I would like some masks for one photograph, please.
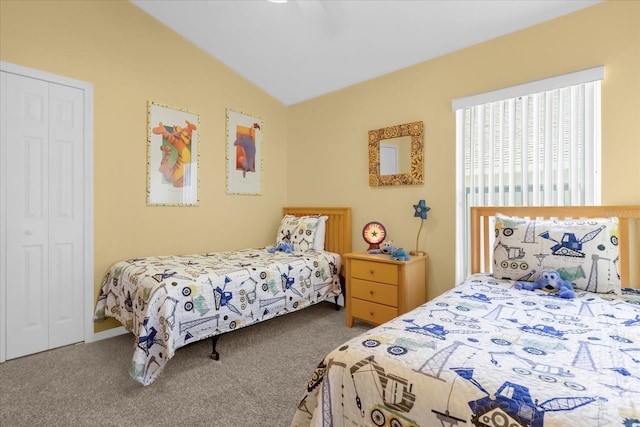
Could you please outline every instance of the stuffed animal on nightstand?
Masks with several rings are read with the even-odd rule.
[[[369,253],[374,254],[386,254],[390,255],[391,259],[396,260],[409,260],[410,256],[404,248],[396,248],[390,240],[386,240],[381,244],[379,249],[373,249],[368,251]]]
[[[542,270],[538,279],[534,283],[517,281],[513,286],[517,289],[523,289],[532,291],[536,289],[548,288],[552,288],[552,292],[557,293],[562,298],[571,299],[575,297],[575,295],[572,283],[561,278],[559,273],[555,270]]]
[[[395,249],[391,240],[386,240],[381,243],[379,248],[377,249],[372,249],[368,250],[368,253],[373,254],[390,254],[393,249]]]
[[[407,251],[403,248],[397,248],[392,251],[390,255],[393,260],[398,260],[405,261],[410,260],[410,256]]]

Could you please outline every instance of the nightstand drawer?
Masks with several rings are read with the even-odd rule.
[[[351,295],[355,298],[383,304],[390,306],[397,307],[398,303],[398,291],[397,286],[368,281],[360,279],[352,278]]]
[[[398,285],[398,267],[393,264],[388,264],[380,262],[375,262],[359,260],[353,259],[355,260],[351,260],[351,276],[357,278],[395,285]]]
[[[350,298],[351,310],[353,317],[378,325],[397,317],[398,313],[397,308],[391,307],[362,300],[355,298]]]

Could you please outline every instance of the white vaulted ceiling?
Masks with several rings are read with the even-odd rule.
[[[323,0],[290,0],[285,3],[276,3],[265,0],[129,0],[134,4],[286,105],[290,105],[382,75],[594,5],[603,0]]]

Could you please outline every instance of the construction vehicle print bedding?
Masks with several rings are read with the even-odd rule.
[[[292,426],[370,426],[411,427],[454,426],[512,427],[583,426],[631,426],[640,424],[640,292],[626,288],[621,295],[599,294],[578,290],[574,299],[563,299],[542,290],[526,291],[515,289],[512,281],[494,279],[490,274],[474,274],[460,285],[418,308],[346,342],[327,355],[312,375],[296,411]]]
[[[111,317],[117,318],[125,328],[136,336],[135,352],[128,374],[146,386],[154,381],[179,347],[212,336],[213,346],[212,358],[219,358],[215,348],[217,337],[221,334],[303,308],[340,294],[340,255],[324,251],[311,251],[290,253],[269,251],[265,248],[182,256],[152,257],[126,260],[114,264],[104,277],[94,316],[96,321]]]

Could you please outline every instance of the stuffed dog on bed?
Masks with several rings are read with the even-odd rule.
[[[559,273],[555,270],[542,270],[538,279],[534,282],[523,282],[519,281],[515,282],[514,287],[517,289],[523,289],[532,291],[538,289],[546,288],[547,289],[552,288],[551,292],[557,293],[562,298],[571,299],[575,297],[575,295],[572,283],[561,278]]]

